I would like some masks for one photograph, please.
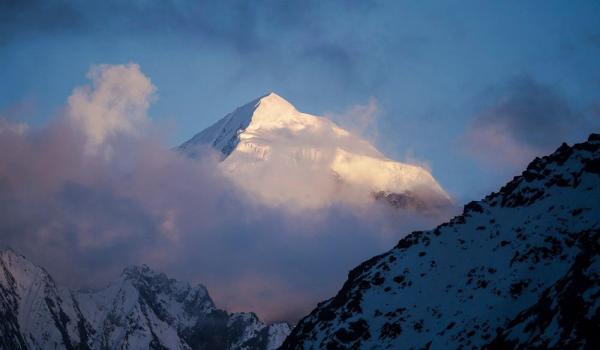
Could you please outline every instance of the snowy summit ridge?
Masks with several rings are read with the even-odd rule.
[[[359,203],[378,198],[390,199],[396,206],[419,203],[418,207],[439,207],[450,203],[450,198],[429,172],[422,167],[394,161],[386,157],[367,141],[340,127],[328,119],[300,112],[289,102],[275,93],[270,93],[238,108],[205,130],[197,134],[177,149],[190,158],[198,158],[208,145],[221,153],[224,159],[221,163],[222,170],[240,187],[270,204],[292,203],[305,207],[320,207],[336,201]],[[397,197],[388,198],[390,194]]]
[[[279,129],[300,130],[312,126],[318,127],[323,122],[322,118],[299,112],[295,107],[286,100],[275,93],[271,92],[248,103],[236,109],[211,126],[197,134],[193,138],[181,145],[179,149],[187,155],[193,158],[198,157],[197,148],[202,145],[209,145],[222,153],[226,157],[230,156],[237,148],[238,144],[243,140],[256,139],[268,132]],[[255,157],[265,159],[266,153],[256,152]],[[338,134],[347,132],[332,124]],[[242,146],[238,151],[247,152],[250,150]]]

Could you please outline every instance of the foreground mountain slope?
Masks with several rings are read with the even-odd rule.
[[[276,349],[290,332],[290,327],[286,324],[265,325],[252,313],[238,313],[230,314],[217,308],[203,285],[192,287],[188,284],[171,279],[144,266],[128,267],[117,280],[101,290],[74,292],[57,286],[48,273],[12,250],[2,250],[0,256],[0,349],[224,349],[267,350]]]
[[[600,135],[592,134],[587,142],[570,147],[564,144],[550,156],[534,160],[522,174],[483,200],[466,205],[463,214],[431,231],[413,233],[401,240],[393,250],[365,262],[350,272],[348,279],[335,297],[322,303],[297,325],[282,347],[286,349],[328,349],[351,348],[370,349],[600,349],[600,257]]]
[[[76,349],[89,349],[89,337],[94,332],[90,325],[81,313],[74,295],[67,289],[58,287],[49,274],[12,250],[8,249],[0,251],[0,349],[40,349],[53,348]]]
[[[530,349],[574,349],[579,348],[596,349],[600,348],[600,336],[599,332],[600,322],[600,230],[585,232],[579,239],[581,251],[577,256],[566,274],[544,292],[537,302],[532,306],[521,312],[504,328],[500,329],[494,340],[489,344],[489,349],[505,349],[509,348]]]
[[[427,170],[419,166],[397,162],[387,158],[367,141],[343,129],[328,119],[300,112],[286,100],[274,93],[270,93],[237,109],[181,145],[177,150],[191,158],[199,157],[205,147],[209,146],[220,152],[224,159],[220,167],[237,185],[270,204],[276,204],[293,202],[304,207],[319,207],[336,200],[358,202],[371,201],[376,193],[379,198],[387,199],[391,193],[402,195],[402,200],[395,199],[395,205],[412,206],[419,209],[440,207],[449,204],[450,198]]]

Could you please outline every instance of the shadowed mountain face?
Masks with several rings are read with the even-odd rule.
[[[201,285],[194,287],[153,271],[146,266],[136,266],[125,269],[121,277],[102,290],[74,292],[56,285],[47,272],[11,250],[0,251],[0,349],[210,349],[257,349],[264,350],[277,348],[290,331],[290,326],[284,323],[265,325],[252,313],[230,313],[216,308],[205,287]]]
[[[319,208],[337,202],[357,204],[367,203],[375,199],[388,199],[388,196],[373,196],[380,193],[403,195],[404,201],[390,201],[391,205],[418,210],[439,208],[450,204],[449,196],[426,169],[415,165],[397,162],[387,158],[372,145],[363,139],[343,129],[328,119],[299,112],[292,104],[276,94],[270,93],[237,109],[181,145],[177,150],[192,158],[200,157],[207,146],[217,150],[222,156],[221,169],[238,186],[266,204],[279,205],[283,203],[305,208]]]
[[[549,156],[535,159],[522,174],[483,200],[466,204],[463,214],[431,231],[413,233],[401,240],[395,248],[360,265],[349,273],[348,279],[335,297],[322,303],[298,324],[283,345],[283,349],[545,349],[599,349],[600,343],[600,135],[592,134],[587,141],[570,147],[564,144]]]

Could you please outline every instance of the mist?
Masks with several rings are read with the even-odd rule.
[[[159,91],[137,64],[92,66],[87,76],[89,83],[75,88],[60,111],[41,127],[29,126],[14,117],[0,119],[0,243],[13,248],[48,270],[57,280],[74,288],[99,288],[117,277],[125,265],[144,264],[178,279],[205,284],[218,307],[231,311],[253,311],[268,321],[284,320],[293,322],[313,308],[319,301],[331,297],[344,281],[349,270],[363,260],[391,248],[395,242],[413,230],[433,227],[446,217],[420,215],[391,208],[383,203],[356,206],[353,202],[333,201],[318,207],[298,207],[291,203],[272,206],[244,191],[219,170],[220,155],[207,147],[196,160],[185,158],[165,143],[161,126],[154,123],[149,116],[150,105],[159,98]],[[292,177],[285,180],[286,186],[301,188],[311,179]],[[329,182],[321,181],[318,186],[324,186]]]

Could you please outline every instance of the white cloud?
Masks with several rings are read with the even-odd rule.
[[[103,65],[93,66],[86,76],[91,80],[91,85],[76,88],[68,100],[67,114],[71,121],[81,128],[86,137],[86,151],[90,153],[101,151],[109,155],[111,151],[111,146],[102,147],[111,136],[120,134],[137,135],[147,122],[147,111],[154,96],[156,89],[149,79],[140,70],[139,65],[131,63],[124,65]]]
[[[325,117],[334,121],[345,129],[370,141],[375,141],[378,136],[377,123],[377,118],[381,111],[377,98],[371,97],[367,104],[357,104],[350,106],[347,110],[342,113],[325,113]]]

